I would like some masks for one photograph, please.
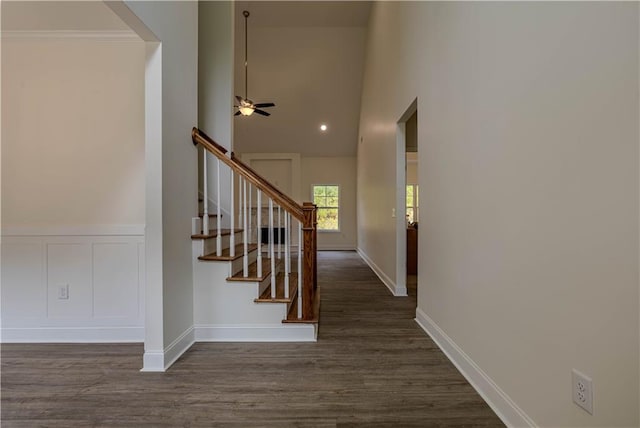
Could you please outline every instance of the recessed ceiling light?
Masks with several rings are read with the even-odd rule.
[[[320,129],[320,130],[324,132],[325,131],[327,130],[327,125],[325,124],[321,124]]]

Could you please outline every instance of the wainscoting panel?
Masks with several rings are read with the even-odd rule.
[[[90,244],[69,243],[55,244],[47,243],[46,247],[47,259],[47,303],[48,309],[47,318],[52,319],[88,319],[92,317],[92,302],[91,261],[91,248]],[[67,299],[58,296],[59,289],[63,287],[68,289]]]
[[[8,238],[3,238],[1,254],[1,283],[2,321],[41,317],[46,316],[47,308],[46,275],[43,245],[38,238],[26,238],[8,243]]]
[[[56,235],[45,233],[33,233],[22,236],[2,235],[1,283],[2,303],[2,342],[99,342],[144,341],[144,236],[129,234],[118,235],[111,233],[101,234],[93,235]]]
[[[134,319],[138,317],[139,298],[138,281],[138,249],[136,243],[118,242],[111,242],[107,243],[93,243],[93,287],[94,293],[93,298],[94,318],[130,318]]]

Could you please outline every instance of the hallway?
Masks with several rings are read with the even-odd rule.
[[[139,373],[142,351],[141,344],[6,344],[2,346],[2,426],[238,426],[379,427],[503,426],[497,417],[415,322],[415,296],[395,299],[355,252],[318,252],[319,286],[323,289],[318,343],[197,343],[165,373]]]

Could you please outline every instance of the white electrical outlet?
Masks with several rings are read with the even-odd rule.
[[[58,288],[58,299],[61,300],[68,300],[69,298],[69,285],[67,284],[63,284],[65,285],[60,285]]]
[[[592,379],[574,369],[572,371],[572,378],[573,400],[577,405],[581,407],[589,413],[593,415],[593,396]]]

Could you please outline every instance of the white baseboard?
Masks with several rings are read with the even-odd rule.
[[[195,328],[195,340],[198,342],[313,342],[317,341],[317,326],[313,324],[283,324],[270,326],[260,325],[197,325]]]
[[[396,284],[394,296],[395,295],[397,297],[407,297],[408,295],[407,289],[406,286],[397,286]]]
[[[366,254],[361,248],[357,248],[357,252],[360,256],[367,264],[373,271],[394,296],[407,296],[406,286],[404,289],[404,293],[399,289],[397,287],[394,281],[385,274],[380,267],[375,264]]]
[[[145,351],[143,358],[143,365],[142,372],[164,372],[188,350],[195,342],[194,326],[191,326],[162,351]]]
[[[496,414],[508,427],[536,427],[535,422],[521,409],[515,403],[459,346],[427,315],[421,309],[417,308],[415,321],[433,340]]]
[[[166,348],[164,352],[165,356],[164,360],[165,362],[164,369],[167,369],[195,343],[195,333],[194,328],[195,327],[191,326],[177,338]]]
[[[355,251],[355,246],[351,244],[328,244],[326,245],[318,244],[318,251]]]
[[[45,327],[43,328],[2,328],[1,333],[1,343],[111,343],[144,342],[144,327]]]
[[[164,351],[145,351],[143,357],[143,368],[139,371],[144,372],[165,372],[164,357]]]

